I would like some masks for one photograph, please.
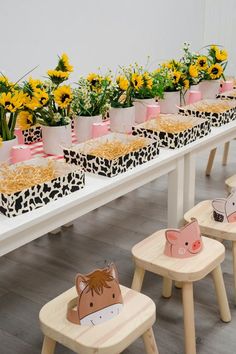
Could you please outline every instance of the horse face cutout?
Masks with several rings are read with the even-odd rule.
[[[229,223],[236,222],[236,190],[234,189],[230,195],[226,198],[219,198],[212,201],[213,213],[213,217],[215,221],[222,222],[227,222]]]
[[[76,280],[76,286],[79,297],[77,307],[79,320],[81,325],[96,325],[111,319],[119,314],[123,308],[123,304],[121,292],[119,285],[118,277],[116,267],[112,263],[109,267],[102,269],[95,270],[95,271],[84,276],[80,274],[77,275]]]
[[[179,229],[173,230],[166,230],[165,237],[166,235],[166,243],[165,247],[164,254],[171,257],[180,258],[184,258],[191,257],[201,251],[203,245],[202,244],[200,228],[196,219],[192,219],[192,221],[182,228],[178,230]]]

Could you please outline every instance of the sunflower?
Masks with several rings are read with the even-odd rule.
[[[14,92],[2,93],[0,97],[0,105],[2,105],[5,110],[12,113],[16,112],[18,108],[19,109],[22,108],[24,101],[25,97],[23,93],[21,92],[16,91]]]
[[[17,123],[19,128],[23,130],[26,130],[30,128],[33,124],[33,116],[30,112],[26,111],[21,111],[17,116]]]
[[[34,110],[40,107],[40,103],[38,99],[37,98],[33,96],[31,97],[30,95],[26,95],[24,99],[24,107],[30,109],[30,110]]]
[[[43,86],[43,82],[42,81],[38,79],[34,79],[30,77],[28,81],[29,84],[32,90],[33,91],[37,91],[35,90],[39,89]]]
[[[144,82],[142,77],[143,76],[136,73],[133,73],[131,77],[131,82],[133,86],[135,89],[136,90],[140,89],[143,86]]]
[[[211,65],[208,70],[208,73],[212,80],[220,78],[223,72],[223,69],[221,65],[217,63],[212,65]]]
[[[48,70],[47,73],[48,75],[52,81],[54,83],[58,85],[64,81],[68,79],[69,75],[69,72],[64,71],[60,70]]]
[[[68,86],[64,85],[64,86],[59,87],[55,90],[54,91],[54,95],[55,101],[61,109],[62,108],[67,108],[67,107],[70,103],[72,100],[72,92],[70,86]]]
[[[129,83],[126,77],[124,76],[117,76],[116,81],[119,87],[122,91],[126,91],[128,89],[129,85]]]
[[[39,89],[39,91],[38,89],[35,93],[35,98],[37,99],[41,106],[45,106],[47,104],[49,97],[47,93],[47,92],[44,91]]]
[[[207,61],[207,57],[205,56],[201,56],[199,57],[198,58],[196,64],[199,70],[206,70],[208,67]]]
[[[180,72],[175,70],[175,71],[172,72],[172,79],[175,85],[176,84],[179,82],[179,81],[181,77],[181,73]]]
[[[59,69],[60,67],[62,71],[69,72],[73,72],[73,66],[69,64],[69,59],[66,53],[63,53],[60,59],[59,60],[59,65],[58,63]],[[61,63],[61,67],[60,65]]]
[[[221,62],[227,60],[228,58],[228,54],[226,50],[222,49],[223,50],[217,50],[215,53],[216,59]]]
[[[186,78],[183,82],[184,87],[186,90],[189,89],[190,85],[188,78],[187,80]]]
[[[196,65],[192,64],[191,64],[189,68],[189,72],[190,76],[194,78],[198,77],[198,69]]]
[[[153,85],[153,80],[149,74],[150,73],[145,72],[143,75],[144,86],[148,89],[151,90]]]

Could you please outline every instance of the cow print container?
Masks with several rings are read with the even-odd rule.
[[[42,130],[41,126],[37,125],[25,130],[22,130],[22,132],[24,140],[24,144],[28,144],[27,145],[38,142],[42,140]]]
[[[55,201],[60,198],[68,195],[83,188],[85,183],[85,173],[77,167],[71,166],[62,161],[54,161],[56,171],[58,171],[58,177],[48,182],[36,185],[24,190],[10,194],[0,193],[0,212],[8,217],[15,217],[46,205],[52,201]],[[35,159],[27,161],[27,164],[43,164],[47,163],[47,159]]]
[[[83,150],[85,143],[79,144],[73,147],[68,149],[64,149],[64,157],[66,162],[72,164],[78,165],[82,167],[86,172],[100,175],[108,177],[113,177],[121,173],[123,173],[135,167],[153,159],[158,156],[159,153],[158,142],[147,138],[147,145],[140,149],[117,158],[109,160],[105,158],[99,157],[84,153]],[[113,133],[107,135],[93,140],[94,141],[99,141],[104,142],[110,140],[118,139],[124,141],[137,139],[133,135],[128,136],[123,134]],[[91,143],[92,140],[88,142]]]
[[[132,134],[141,136],[160,141],[159,142],[159,146],[164,148],[173,149],[179,148],[184,146],[198,139],[207,135],[211,130],[210,121],[205,119],[193,119],[193,125],[192,127],[181,132],[176,133],[172,133],[161,131],[157,131],[146,127],[146,122],[133,127],[132,130]],[[176,118],[184,120],[189,121],[189,117],[178,116],[174,116],[170,119]],[[163,118],[166,115],[162,115]]]
[[[227,91],[223,93],[218,94],[216,97],[217,98],[227,100],[236,100],[236,91],[235,89],[231,91]]]
[[[209,119],[212,127],[219,127],[232,121],[236,119],[236,102],[232,101],[231,104],[232,108],[228,109],[223,112],[216,112],[198,111],[197,108],[192,108],[192,105],[181,107],[179,110],[179,114],[181,114],[185,116],[191,116],[204,119]],[[205,102],[213,103],[213,102],[217,103],[217,101],[220,102],[220,100],[205,100]],[[202,102],[204,101],[200,101],[198,102]],[[197,103],[194,104],[197,105]]]

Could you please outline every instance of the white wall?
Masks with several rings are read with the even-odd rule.
[[[204,44],[214,43],[221,44],[227,48],[229,53],[229,61],[226,72],[235,76],[236,74],[236,42],[235,38],[236,34],[236,0],[205,0],[206,4],[205,13],[205,23],[204,40]]]
[[[204,28],[204,18],[205,0],[118,0],[23,0],[0,0],[1,47],[0,62],[0,69],[5,71],[12,79],[16,79],[28,70],[36,65],[41,65],[34,73],[34,77],[45,73],[48,68],[53,68],[56,62],[56,56],[64,51],[68,53],[76,70],[73,79],[92,70],[96,70],[99,65],[103,68],[109,67],[113,69],[119,64],[128,64],[135,61],[145,64],[147,55],[151,55],[152,61],[156,64],[161,61],[177,55],[184,41],[191,41],[193,49],[198,49],[203,44]]]

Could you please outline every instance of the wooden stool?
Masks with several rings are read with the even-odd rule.
[[[182,282],[182,292],[184,319],[185,349],[186,354],[196,354],[194,312],[193,289],[193,282],[202,279],[210,273],[212,274],[219,306],[221,320],[228,323],[231,319],[231,317],[220,264],[224,259],[225,253],[225,247],[219,242],[206,237],[202,237],[204,247],[201,252],[190,258],[186,258],[182,259],[169,257],[164,255],[165,237],[165,230],[160,230],[133,247],[132,252],[135,263],[135,271],[132,286],[133,289],[140,291],[142,286],[145,271],[149,271],[171,280]]]
[[[207,175],[205,176],[210,176],[214,161],[217,149],[215,148],[211,150],[208,159],[208,161],[205,173]],[[224,148],[222,161],[222,165],[225,166],[227,165],[229,149],[230,145],[230,142],[228,142],[224,144]]]
[[[211,237],[216,238],[220,240],[227,240],[232,241],[233,265],[234,284],[235,290],[235,302],[236,300],[236,223],[225,223],[217,222],[213,219],[212,214],[213,210],[212,205],[212,200],[207,200],[202,202],[201,202],[194,207],[190,210],[184,215],[185,220],[188,221],[193,217],[197,218],[202,234]]]
[[[233,188],[236,188],[236,175],[232,175],[234,176],[229,177],[225,182],[226,187],[228,192],[230,193]]]
[[[67,305],[69,301],[77,296],[75,287],[62,294],[45,305],[40,312],[39,316],[42,330],[45,336],[42,350],[42,354],[53,354],[57,342],[62,344],[73,351],[80,354],[119,354],[138,338],[142,336],[147,354],[158,354],[158,350],[156,344],[152,328],[156,318],[156,310],[154,302],[146,296],[123,286],[121,287],[124,303],[124,307],[121,313],[116,317],[102,324],[93,327],[76,325],[71,323],[66,319]]]

